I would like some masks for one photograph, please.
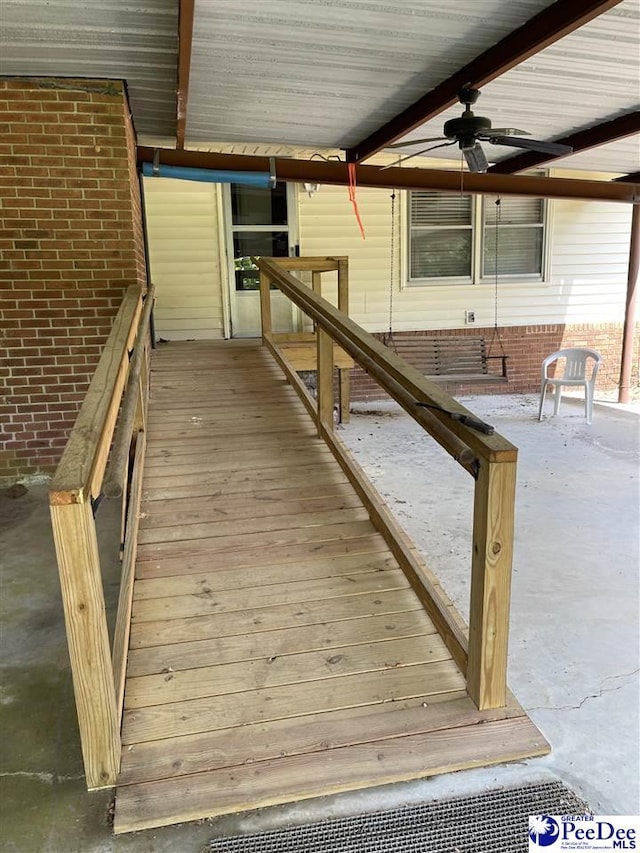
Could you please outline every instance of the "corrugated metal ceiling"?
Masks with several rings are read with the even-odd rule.
[[[186,145],[199,146],[220,143],[266,143],[309,148],[346,147],[358,142],[469,61],[551,3],[546,0],[300,0],[196,0]],[[126,80],[139,140],[175,139],[178,0],[125,0],[1,0],[0,73],[7,75],[108,77]],[[486,86],[476,112],[490,117],[495,126],[516,125],[543,139],[564,135],[639,106],[640,90],[638,63],[640,0],[627,0]],[[638,139],[629,139],[556,162],[570,168],[628,172],[640,169]],[[411,137],[438,136],[446,119],[460,113],[455,107],[414,132]],[[504,158],[507,149],[487,147],[488,158]],[[439,156],[459,160],[456,147],[437,152]]]
[[[601,123],[633,109],[640,109],[639,38],[640,32],[640,0],[627,0],[485,86],[475,109],[476,114],[488,116],[496,127],[513,126],[529,131],[534,138],[551,139],[566,135],[593,124]],[[640,169],[640,137],[635,137],[555,161],[552,165],[612,172],[631,172]],[[409,135],[405,139],[439,136],[446,120],[461,115],[459,105],[448,110]],[[491,162],[518,153],[508,148],[485,145],[485,150]],[[460,151],[455,146],[437,152],[444,158],[459,159]]]
[[[197,0],[187,134],[192,142],[209,141],[212,137],[229,141],[254,141],[337,147],[352,146],[423,94],[549,4],[549,0],[448,0],[395,0]]]
[[[122,79],[127,81],[130,103],[137,130],[140,134],[175,136],[178,0],[144,0],[136,3],[116,0],[0,0],[0,74],[17,75]]]

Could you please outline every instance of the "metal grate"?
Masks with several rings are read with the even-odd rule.
[[[438,801],[388,811],[326,821],[257,834],[216,839],[209,844],[208,853],[326,853],[525,853],[528,849],[528,815],[583,814],[590,810],[574,793],[557,781],[515,788],[488,792],[475,796]]]

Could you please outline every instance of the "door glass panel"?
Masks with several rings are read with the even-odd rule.
[[[235,184],[231,185],[232,225],[287,225],[287,200],[286,183],[280,182],[272,189],[265,189]]]
[[[241,231],[233,233],[234,253],[235,283],[237,291],[259,290],[259,273],[251,261],[251,256],[286,257],[289,253],[288,231]]]

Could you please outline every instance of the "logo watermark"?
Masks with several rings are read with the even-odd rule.
[[[550,815],[529,816],[529,853],[538,853],[564,851],[594,851],[613,850],[640,851],[640,816]]]

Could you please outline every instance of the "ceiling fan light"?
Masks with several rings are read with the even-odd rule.
[[[487,171],[489,164],[483,150],[479,144],[477,144],[469,149],[462,148],[463,153],[469,169],[473,173],[483,173]]]

